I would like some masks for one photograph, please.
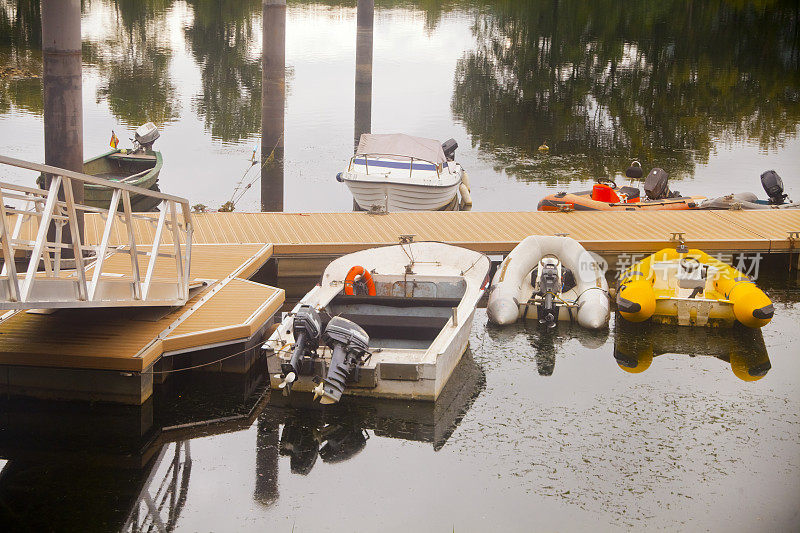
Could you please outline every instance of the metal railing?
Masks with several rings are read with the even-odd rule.
[[[2,243],[3,265],[0,274],[0,309],[144,306],[161,306],[182,305],[188,300],[192,234],[192,221],[188,200],[159,192],[41,164],[0,156],[1,164],[52,175],[48,190],[0,181],[0,239]],[[72,185],[75,181],[107,188],[111,193],[109,210],[75,203]],[[99,243],[85,244],[79,220],[84,213],[95,213],[105,219],[103,235]],[[159,215],[131,212],[132,195],[152,197],[161,200]],[[153,240],[138,241],[134,222],[138,218],[157,225]],[[107,272],[108,259],[117,254],[128,255],[124,269],[117,264],[115,272]],[[161,271],[156,276],[156,265],[159,258],[174,262],[174,271],[165,277]],[[109,245],[114,230],[125,235],[118,245]],[[139,257],[148,257],[144,277],[139,264]],[[68,251],[69,258],[61,257],[64,250]],[[9,200],[21,205],[8,205]],[[163,242],[168,235],[172,242]]]

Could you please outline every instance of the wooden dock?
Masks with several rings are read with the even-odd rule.
[[[677,211],[625,212],[421,212],[374,215],[362,212],[344,213],[220,213],[196,214],[195,219],[194,243],[229,243],[272,242],[274,257],[336,256],[371,247],[397,243],[399,235],[414,234],[417,241],[441,241],[492,254],[507,253],[529,234],[545,235],[566,234],[582,243],[587,249],[602,253],[629,253],[652,252],[671,244],[672,233],[681,232],[689,245],[709,251],[788,252],[793,250],[800,237],[800,210],[767,210],[763,211]],[[98,240],[103,228],[100,217],[86,216],[87,241]],[[154,230],[153,225],[141,220],[136,227],[145,240]],[[112,242],[124,240],[123,234],[112,236]]]
[[[124,403],[141,403],[152,393],[153,365],[165,355],[171,356],[193,351],[224,346],[242,346],[259,344],[261,334],[283,303],[285,291],[249,280],[271,256],[273,246],[266,244],[214,245],[193,245],[190,278],[195,289],[185,307],[105,308],[74,309],[52,312],[11,311],[0,317],[0,363],[5,371],[0,374],[0,384],[11,394],[42,397],[65,395],[68,391],[55,385],[59,381],[73,383],[70,398],[112,400]],[[130,261],[117,261],[113,256],[107,262],[105,271],[123,278],[130,276]],[[94,374],[92,379],[82,380],[80,370],[117,372]],[[74,377],[65,377],[64,368],[74,372]]]
[[[254,346],[288,294],[293,297],[305,294],[331,259],[361,249],[396,243],[401,235],[413,235],[416,241],[442,241],[490,254],[504,255],[529,234],[566,234],[582,242],[586,248],[608,257],[616,254],[649,253],[674,244],[674,233],[681,233],[687,244],[711,252],[744,252],[768,254],[796,253],[800,234],[800,210],[757,211],[601,212],[426,212],[385,214],[351,213],[210,213],[193,216],[194,229],[190,281],[195,290],[184,308],[73,310],[44,314],[20,311],[6,313],[0,319],[0,389],[12,394],[57,397],[66,381],[74,398],[140,403],[151,393],[156,363],[170,369],[174,356],[197,350],[236,346]],[[102,236],[104,220],[98,215],[86,214],[86,243],[98,243]],[[113,256],[107,260],[105,275],[130,277],[130,260]],[[151,220],[139,219],[134,226],[138,241],[152,239],[156,227],[154,214]],[[110,246],[124,242],[127,236],[121,223],[111,229]],[[260,275],[274,280],[281,290],[247,280],[262,268]],[[169,275],[170,263],[156,265],[156,275],[163,269]],[[100,372],[85,380],[83,371]]]

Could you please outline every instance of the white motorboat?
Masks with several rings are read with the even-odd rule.
[[[346,255],[332,262],[325,270],[320,284],[307,293],[264,344],[271,386],[288,394],[290,390],[313,391],[322,403],[336,403],[343,394],[378,397],[435,401],[466,349],[476,306],[489,282],[490,259],[480,253],[441,243],[418,242],[377,248]]]
[[[461,204],[471,205],[468,180],[465,171],[454,159],[457,143],[452,138],[443,144],[436,140],[400,134],[362,134],[356,153],[350,160],[347,170],[336,175],[338,180],[344,182],[350,190],[358,207],[363,210],[377,210],[389,212],[403,211],[442,210],[459,204],[458,194],[461,193]]]
[[[510,324],[520,319],[536,319],[549,327],[555,327],[559,320],[574,321],[589,329],[607,328],[610,315],[607,280],[597,260],[575,240],[564,236],[542,236],[534,235],[526,238],[507,256],[498,269],[492,282],[487,307],[487,314],[490,321],[500,325]]]

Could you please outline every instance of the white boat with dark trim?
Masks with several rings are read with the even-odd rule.
[[[362,134],[356,153],[351,159],[346,171],[337,174],[337,179],[348,186],[358,207],[363,210],[377,210],[389,212],[404,211],[439,210],[457,208],[458,204],[471,205],[468,177],[462,166],[454,161],[455,151],[458,145],[455,140],[451,139],[442,144],[436,140],[410,136],[403,134]]]
[[[326,268],[320,285],[311,290],[283,320],[264,345],[272,389],[282,389],[286,395],[292,390],[311,392],[324,404],[336,403],[345,394],[376,397],[435,401],[467,348],[475,309],[489,281],[490,260],[481,253],[441,243],[424,242],[404,244],[371,249],[347,255],[335,260]]]

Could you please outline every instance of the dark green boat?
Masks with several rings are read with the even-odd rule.
[[[149,123],[137,129],[134,150],[115,149],[85,161],[83,170],[85,174],[152,190],[159,191],[157,182],[163,163],[161,152],[152,151],[152,145],[158,135],[154,125]],[[108,209],[112,195],[112,188],[89,184],[84,184],[84,205]],[[140,195],[131,195],[131,209],[136,212],[153,211],[161,201],[156,198]],[[44,189],[44,178],[41,174],[37,179],[37,185]],[[147,128],[147,135],[143,135],[143,128]]]

